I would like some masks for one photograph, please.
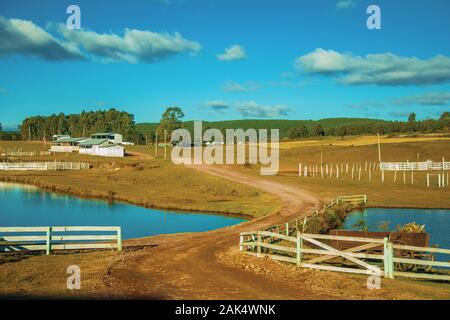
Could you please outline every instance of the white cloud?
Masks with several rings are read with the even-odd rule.
[[[336,7],[339,9],[347,9],[355,6],[356,5],[354,1],[350,0],[341,0],[336,3]]]
[[[206,101],[205,104],[212,109],[212,110],[220,113],[230,108],[230,105],[226,102],[222,100],[215,100],[211,101]]]
[[[77,47],[63,42],[59,40],[43,29],[30,21],[18,19],[6,19],[0,15],[0,56],[6,56],[15,54],[19,54],[37,57],[46,60],[59,61],[68,60],[85,59]]]
[[[450,104],[450,92],[431,92],[433,93],[428,93],[400,98],[393,100],[393,104],[401,106],[410,105],[422,105],[441,106]]]
[[[188,40],[184,38],[178,33],[171,34],[165,33],[159,33],[134,29],[126,29],[123,36],[114,33],[106,34],[100,34],[93,31],[81,30],[71,30],[59,24],[58,30],[68,42],[81,47],[86,51],[95,57],[109,61],[125,61],[131,63],[143,62],[150,63],[162,60],[179,53],[186,52],[195,53],[201,51],[201,45],[197,42]]]
[[[257,118],[263,118],[276,117],[287,116],[291,110],[289,108],[283,105],[260,105],[253,101],[245,102],[237,105],[237,109],[244,117]]]
[[[427,85],[450,82],[450,58],[442,55],[438,55],[427,60],[423,60],[413,57],[402,57],[391,53],[377,54],[369,54],[365,56],[359,56],[348,53],[340,53],[333,50],[326,50],[319,48],[314,51],[303,56],[298,57],[295,62],[295,66],[297,70],[311,74],[316,74],[336,77],[339,83],[350,85],[355,85],[370,84],[391,86],[408,85]]]
[[[225,49],[225,52],[221,54],[217,55],[218,60],[223,61],[228,61],[245,59],[247,56],[245,50],[242,46],[238,45],[233,45],[230,47]]]
[[[257,83],[253,81],[249,81],[241,84],[233,81],[229,81],[223,85],[223,90],[227,92],[245,92],[254,91],[258,89],[259,87],[258,83]]]
[[[106,62],[123,61],[130,63],[144,62],[149,63],[155,62],[183,52],[198,53],[201,49],[201,45],[197,42],[185,39],[178,33],[172,34],[133,29],[126,29],[122,35],[112,33],[102,34],[87,30],[71,30],[62,24],[47,23],[47,31],[30,21],[17,19],[6,19],[0,15],[0,56],[19,54],[36,57],[47,60],[59,61],[90,58]],[[58,35],[60,39],[49,33],[49,30]]]

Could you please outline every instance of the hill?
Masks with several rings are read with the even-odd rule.
[[[237,120],[215,121],[203,121],[203,128],[216,128],[221,130],[226,129],[236,129],[240,128],[246,130],[250,128],[259,129],[280,129],[280,138],[289,138],[292,129],[305,126],[310,131],[312,131],[314,127],[319,125],[323,128],[324,135],[333,135],[338,134],[336,128],[347,127],[369,128],[376,128],[390,123],[390,121],[376,119],[360,118],[327,118],[319,120],[261,120],[251,119]],[[153,134],[160,123],[138,123],[136,126],[136,130],[143,135],[149,134]],[[193,121],[184,121],[184,127],[190,131],[193,131]]]

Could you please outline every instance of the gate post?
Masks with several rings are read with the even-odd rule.
[[[303,245],[303,240],[300,236],[300,232],[298,230],[297,233],[296,250],[296,263],[297,267],[299,267],[301,266],[302,254],[301,250]]]
[[[47,227],[46,236],[46,255],[49,255],[51,251],[51,227]]]
[[[119,252],[122,251],[122,240],[121,227],[117,227],[117,248]]]
[[[389,242],[388,238],[384,238],[384,268],[385,278],[395,279],[394,278],[394,270],[393,251],[393,243]]]

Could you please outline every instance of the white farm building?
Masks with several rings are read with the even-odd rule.
[[[125,149],[122,145],[112,143],[106,139],[97,139],[91,138],[83,141],[79,143],[79,154],[85,154],[101,156],[110,157],[125,157]]]
[[[70,136],[62,136],[57,138],[52,141],[51,152],[79,152],[80,154],[84,154],[108,157],[125,157],[125,148],[121,145],[122,141],[122,135],[115,133],[97,133],[88,138],[70,138]]]

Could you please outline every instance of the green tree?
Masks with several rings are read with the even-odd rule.
[[[181,108],[177,107],[169,107],[163,113],[157,130],[160,137],[163,137],[164,133],[165,130],[166,132],[168,137],[170,137],[173,131],[177,129],[182,128],[183,126],[182,118],[185,116]]]
[[[315,124],[313,127],[312,132],[312,136],[324,136],[325,134],[325,132],[321,124]]]
[[[415,132],[416,130],[416,114],[413,112],[409,114],[408,119],[408,123],[409,131]]]
[[[450,119],[450,112],[446,111],[445,113],[444,111],[440,117],[440,121],[449,121]],[[0,127],[1,129],[1,125]]]
[[[415,123],[416,119],[416,114],[413,112],[409,114],[408,119],[408,123]]]

